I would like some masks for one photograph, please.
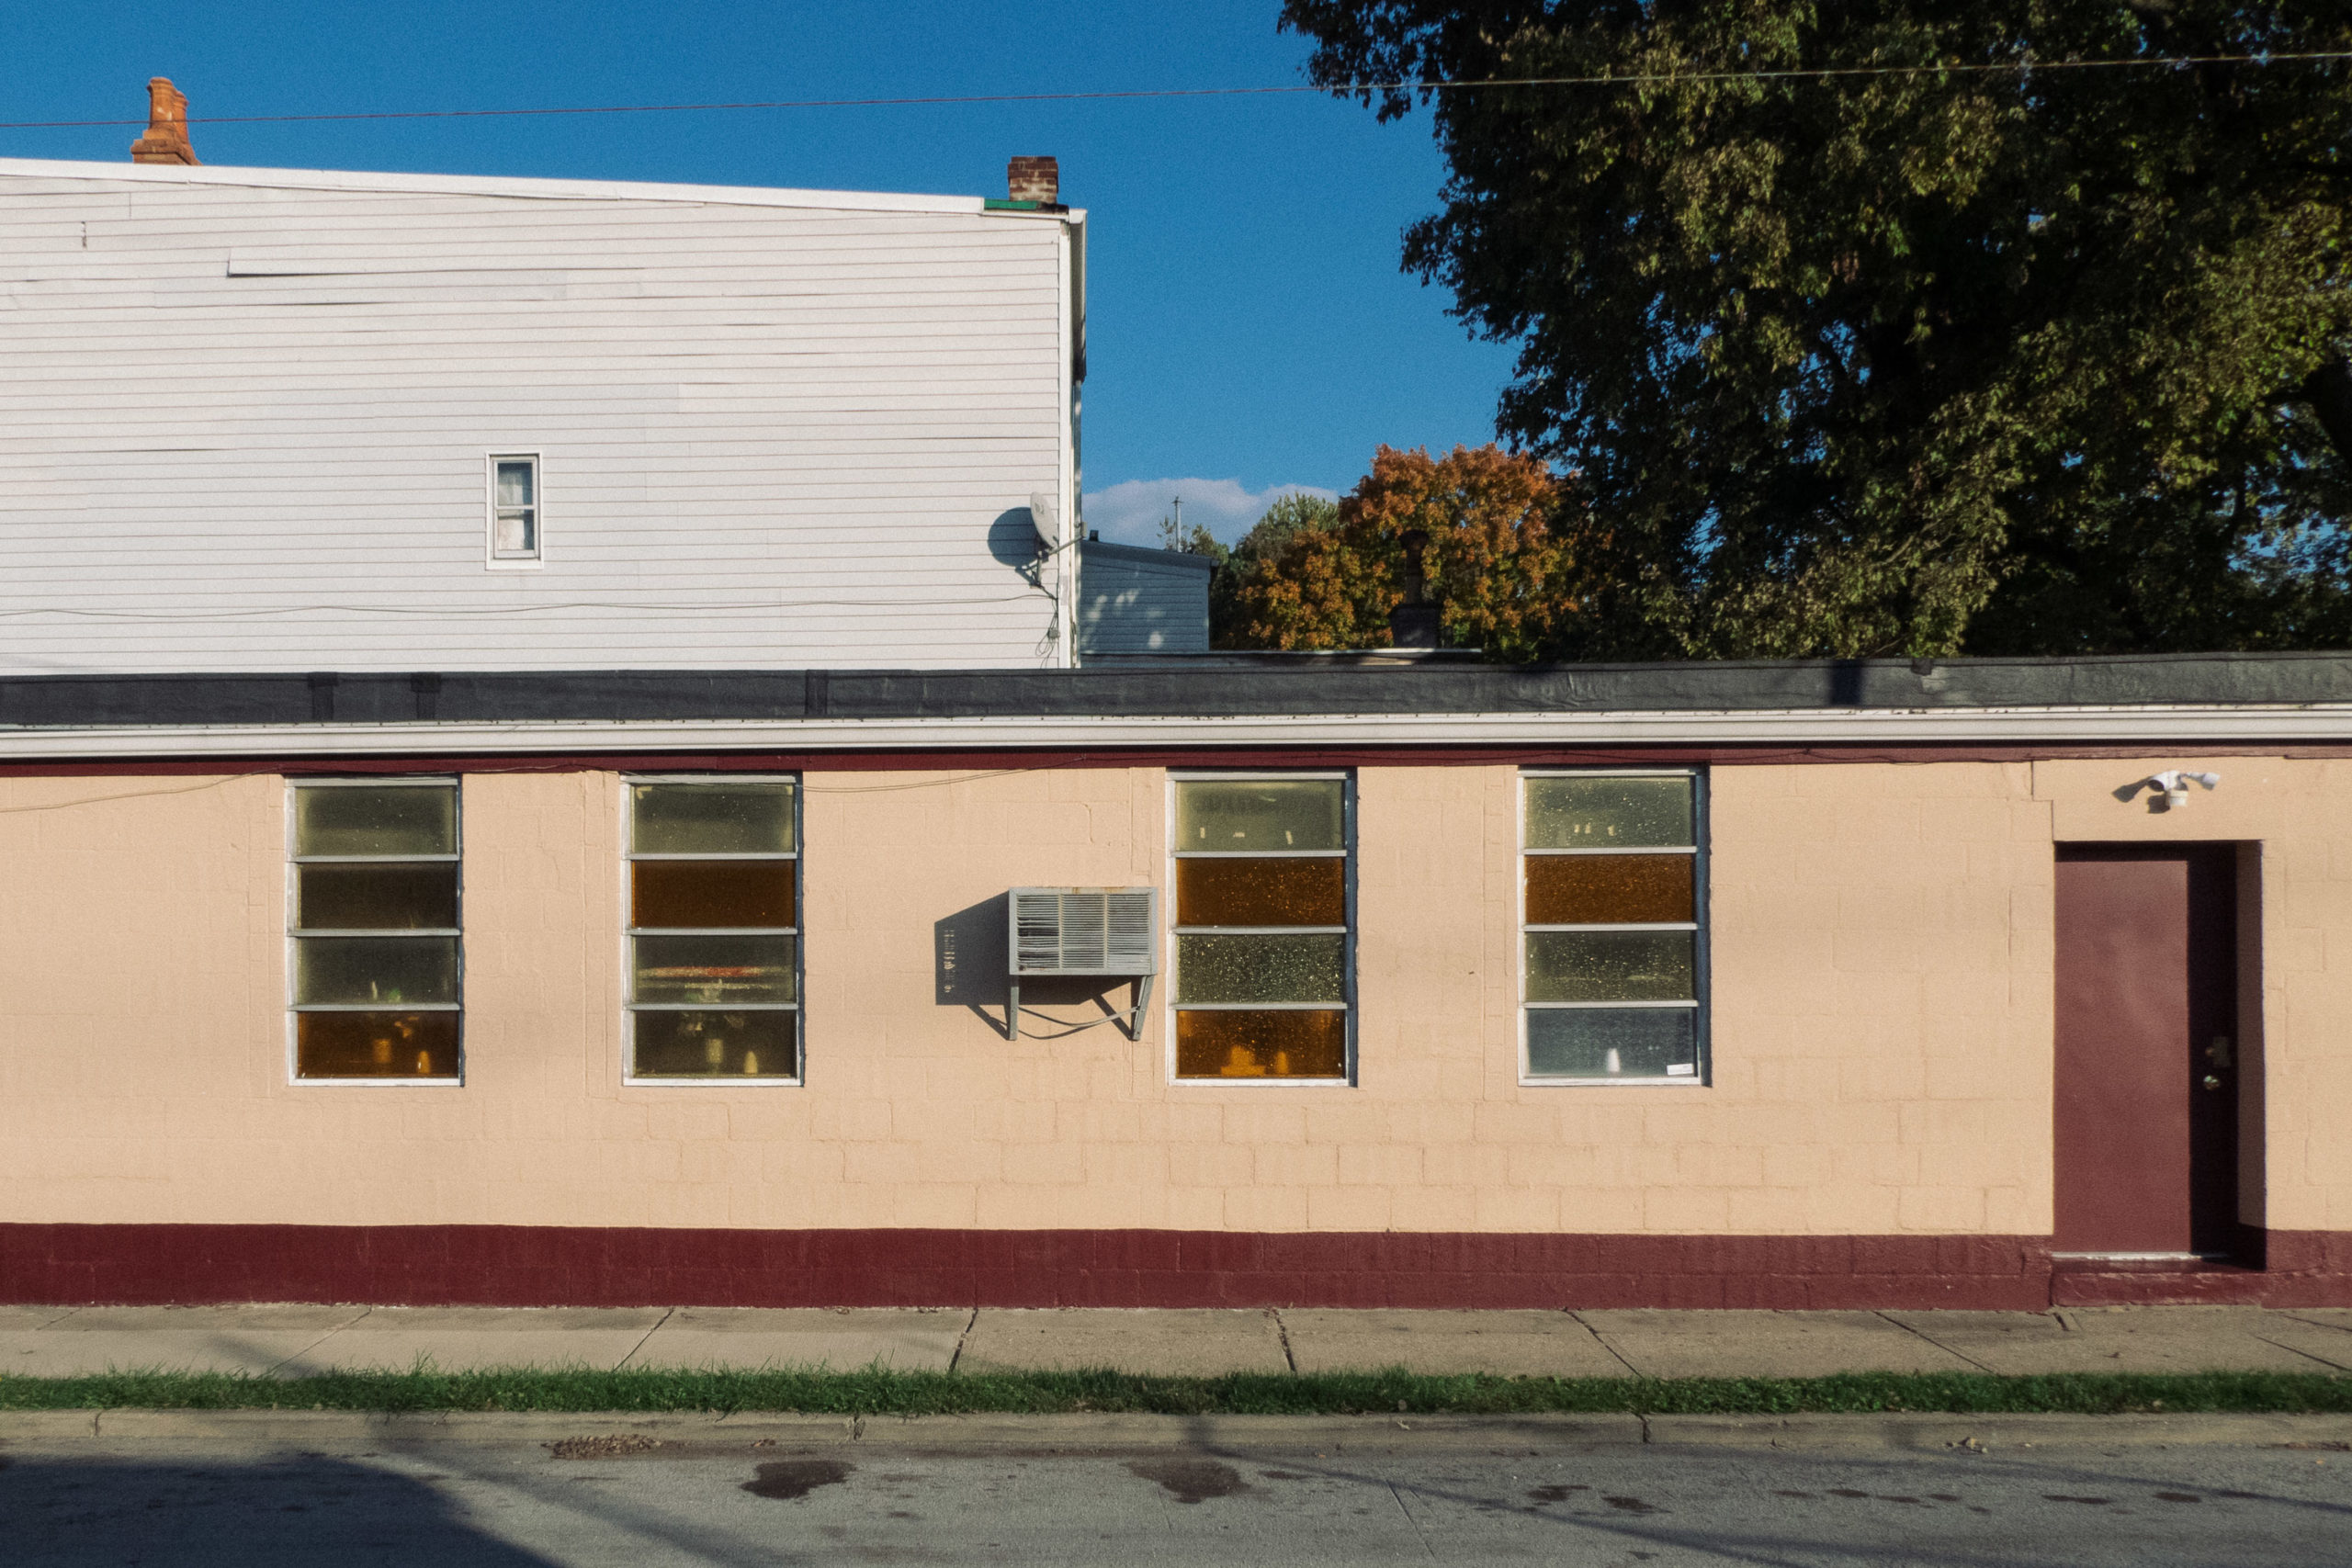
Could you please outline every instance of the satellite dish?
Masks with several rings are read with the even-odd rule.
[[[1063,541],[1063,527],[1057,498],[1050,492],[1040,491],[1032,493],[1029,502],[1034,526],[1045,553],[1049,555],[1059,549]]]

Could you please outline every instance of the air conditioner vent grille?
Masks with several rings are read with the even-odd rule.
[[[1012,889],[1010,893],[1013,975],[1081,975],[1136,976],[1157,973],[1156,888],[1035,888]]]

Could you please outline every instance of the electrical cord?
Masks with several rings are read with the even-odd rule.
[[[0,807],[0,815],[9,815],[49,812],[111,802],[181,795],[219,788],[246,774],[232,774],[177,788],[126,792],[111,795],[25,806]]]
[[[0,618],[51,615],[95,619],[170,622],[228,620],[304,614],[387,615],[434,617],[464,616],[502,616],[570,610],[614,610],[686,614],[775,612],[816,608],[861,608],[882,609],[959,607],[1022,602],[1050,592],[1040,589],[1002,596],[874,601],[833,600],[724,604],[692,603],[563,602],[487,607],[416,607],[393,605],[320,604],[263,606],[234,610],[171,612],[116,611],[62,606],[29,606],[0,610]]]
[[[1057,1040],[1105,1024],[1128,1022],[1139,1019],[1145,1008],[1141,1006],[1092,1020],[1080,1021],[1059,1019],[1023,1005],[1018,1010],[1019,1014],[1035,1017],[1062,1027],[1058,1034],[1039,1034],[1017,1030],[1017,1037],[1039,1040]]]

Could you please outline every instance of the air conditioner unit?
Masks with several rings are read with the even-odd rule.
[[[1008,893],[1010,972],[1008,1033],[1020,1036],[1020,986],[1023,976],[1125,976],[1135,981],[1135,1006],[1127,1020],[1130,1038],[1139,1038],[1141,1020],[1158,967],[1157,888],[1023,887]]]

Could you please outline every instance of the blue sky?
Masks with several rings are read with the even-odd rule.
[[[1314,95],[1261,98],[195,127],[198,156],[217,164],[1001,194],[1009,154],[1056,154],[1067,200],[1090,210],[1091,347],[1084,446],[1090,521],[1108,536],[1148,539],[1170,495],[1230,539],[1281,486],[1343,491],[1365,469],[1376,443],[1442,447],[1487,441],[1510,351],[1473,341],[1445,312],[1448,296],[1397,271],[1400,229],[1434,206],[1443,174],[1424,116],[1382,128],[1366,110]],[[1296,82],[1306,46],[1274,28],[1278,0],[1192,0],[1182,6],[1056,3],[762,4],[402,0],[363,6],[331,0],[64,0],[0,6],[0,121],[143,117],[148,76],[172,76],[201,116],[1191,87]],[[0,130],[0,155],[124,160],[134,130]]]

